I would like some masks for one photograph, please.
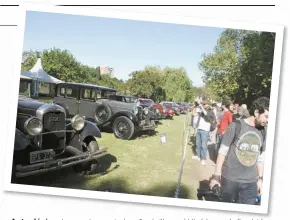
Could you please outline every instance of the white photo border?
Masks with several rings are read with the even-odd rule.
[[[204,18],[190,17],[148,13],[134,12],[128,12],[120,10],[95,8],[75,7],[62,7],[44,4],[27,4],[20,5],[19,10],[21,14],[18,25],[19,39],[15,44],[16,56],[12,74],[10,74],[11,90],[10,89],[9,117],[3,118],[3,123],[8,125],[5,143],[6,142],[4,180],[4,191],[11,191],[39,194],[64,196],[107,200],[153,204],[197,208],[254,213],[267,214],[268,212],[271,174],[275,133],[277,105],[278,101],[279,86],[281,62],[284,26],[280,25],[270,25],[251,22],[238,22]],[[50,12],[55,13],[111,18],[153,22],[169,23],[190,25],[251,30],[272,32],[276,33],[271,87],[270,104],[270,116],[267,135],[267,150],[266,152],[262,202],[260,206],[256,206],[205,201],[148,196],[116,193],[94,191],[74,189],[69,189],[39,186],[23,185],[11,183],[11,176],[13,152],[13,146],[15,135],[15,131],[19,82],[19,78],[21,70],[21,65],[25,26],[26,11]]]

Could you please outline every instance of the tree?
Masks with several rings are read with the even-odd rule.
[[[269,96],[270,92],[271,76],[272,70],[275,36],[271,33],[265,32],[247,31],[228,29],[222,33],[213,52],[209,54],[204,54],[199,66],[204,75],[203,80],[207,86],[211,87],[214,92],[222,99],[228,96],[234,101],[241,103],[242,102],[249,104],[257,97],[263,95]]]

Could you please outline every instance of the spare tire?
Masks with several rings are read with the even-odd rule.
[[[103,104],[102,104],[98,106],[97,107],[95,111],[95,121],[97,125],[99,125],[103,124],[109,120],[112,116],[112,110],[109,105]]]

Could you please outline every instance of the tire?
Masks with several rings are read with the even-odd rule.
[[[94,173],[99,167],[99,165],[98,161],[94,160],[92,161],[88,161],[90,162],[86,163],[85,168],[85,173],[86,175],[90,175]],[[97,142],[98,141],[90,141],[87,147],[87,149],[90,153],[94,153],[99,150],[99,146]]]
[[[85,175],[89,175],[91,174],[98,168],[99,164],[95,160],[91,161],[75,165],[74,168],[74,169],[76,173],[80,173]],[[93,140],[89,142],[87,146],[87,151],[93,153],[99,150],[98,142]],[[73,149],[70,150],[74,152],[71,152],[76,156],[83,152],[81,152],[77,149],[73,150]],[[85,150],[84,152],[86,152]]]
[[[120,139],[127,140],[131,139],[134,133],[135,127],[132,121],[128,118],[124,116],[120,116],[114,121],[113,126],[113,131],[116,138]]]
[[[97,125],[99,125],[103,124],[109,120],[112,116],[112,111],[110,107],[111,106],[109,106],[105,104],[102,104],[98,106],[97,107],[95,111],[95,121]]]

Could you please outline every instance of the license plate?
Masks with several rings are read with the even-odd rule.
[[[35,163],[42,162],[46,161],[51,160],[54,158],[55,154],[55,152],[54,151],[50,149],[51,150],[35,151],[30,153],[30,162],[31,164]]]
[[[140,124],[140,125],[144,125],[145,124],[145,120],[142,120]]]

